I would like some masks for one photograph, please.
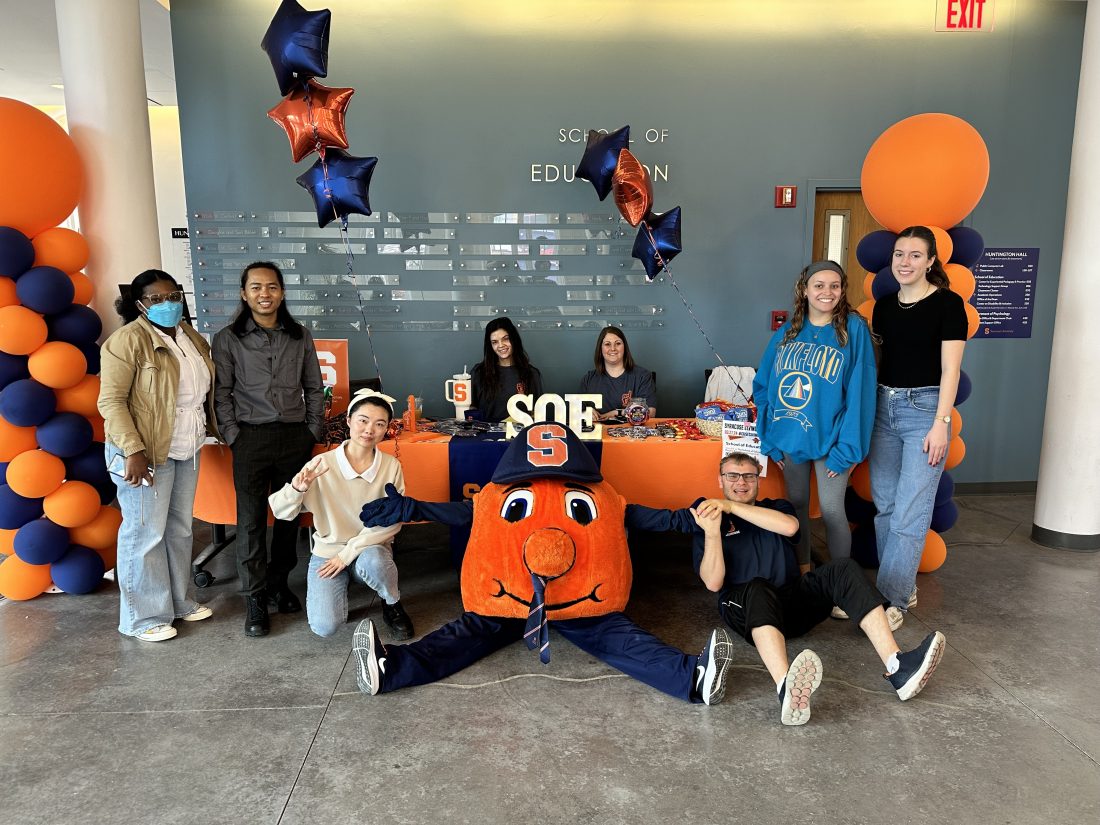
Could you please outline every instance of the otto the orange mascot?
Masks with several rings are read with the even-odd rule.
[[[565,425],[544,421],[527,427],[510,443],[490,482],[469,502],[439,503],[418,502],[387,487],[387,498],[366,504],[360,518],[368,528],[422,519],[472,528],[461,572],[463,615],[410,645],[382,645],[370,620],[359,623],[353,636],[359,689],[371,695],[440,680],[521,638],[549,664],[549,625],[590,655],[670,695],[690,702],[716,703],[722,699],[733,643],[724,629],[713,630],[701,656],[688,655],[641,629],[623,614],[630,592],[632,571],[624,524],[626,502],[603,478],[587,447]]]

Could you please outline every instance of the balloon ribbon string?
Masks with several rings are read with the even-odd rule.
[[[668,277],[671,284],[687,310],[690,316],[721,366],[727,366],[696,316],[695,312],[678,285],[668,264],[661,255],[655,238],[647,222],[642,221],[642,226],[645,231],[657,262]]]

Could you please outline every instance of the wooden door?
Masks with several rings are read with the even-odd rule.
[[[844,260],[838,260],[848,275],[848,299],[856,308],[871,295],[864,295],[863,284],[866,273],[856,259],[856,249],[860,240],[870,232],[884,228],[871,216],[864,203],[859,190],[817,190],[816,194],[813,241],[813,259],[820,260],[830,257],[830,248],[835,255],[839,249]]]

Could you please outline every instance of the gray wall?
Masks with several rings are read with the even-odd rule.
[[[975,341],[968,345],[963,368],[973,377],[974,393],[962,409],[968,457],[953,474],[959,482],[1025,482],[1036,478],[1058,273],[1085,3],[1000,1],[993,34],[934,33],[934,0],[923,2],[648,2],[483,2],[327,3],[333,12],[328,85],[356,87],[347,119],[352,153],[380,157],[370,196],[375,209],[399,211],[606,211],[588,184],[532,184],[530,163],[575,163],[584,146],[557,142],[558,129],[633,126],[636,154],[645,163],[669,164],[669,182],[656,183],[655,208],[684,207],[684,251],[672,265],[678,281],[727,363],[755,364],[768,337],[768,311],[788,305],[792,281],[810,253],[813,186],[854,184],[871,141],[890,124],[915,113],[938,110],[964,117],[985,137],[991,158],[990,187],[967,223],[981,231],[988,245],[1041,248],[1034,329],[1031,340]],[[257,47],[277,3],[174,0],[172,23],[189,210],[308,210],[312,201],[293,181],[309,163],[292,164],[284,134],[264,115],[280,98],[267,56]],[[715,360],[669,284],[633,287],[630,302],[664,304],[667,329],[630,335],[636,358],[660,375],[661,414],[687,414],[702,395],[702,370]],[[442,380],[480,357],[480,333],[447,333],[379,333],[375,341],[389,391],[424,393],[430,412],[443,413]],[[531,331],[524,342],[551,389],[570,391],[590,364],[594,336],[587,332]],[[448,288],[450,273],[409,273],[402,287]],[[773,186],[799,185],[799,209],[773,209]],[[668,142],[648,145],[642,135],[647,128],[668,129]],[[353,362],[367,363],[366,341],[352,340]],[[379,263],[369,257],[356,262],[362,276]],[[504,287],[493,303],[518,302]]]

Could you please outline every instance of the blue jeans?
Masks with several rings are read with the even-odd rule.
[[[391,548],[383,545],[367,546],[354,562],[333,578],[321,578],[318,572],[327,560],[311,552],[307,576],[307,590],[306,601],[307,619],[312,632],[323,637],[333,636],[348,620],[348,593],[349,580],[353,579],[377,591],[385,603],[394,604],[400,600],[397,568],[393,561]]]
[[[869,462],[873,499],[878,512],[875,518],[876,538],[880,563],[877,581],[878,588],[891,605],[905,611],[913,588],[933,510],[935,495],[945,459],[931,467],[922,443],[935,422],[939,396],[939,387],[892,388],[879,385],[876,416],[871,442]]]
[[[197,481],[198,454],[193,459],[179,460],[170,459],[155,468],[154,487],[131,486],[113,474],[123,518],[118,535],[116,575],[120,593],[120,633],[131,637],[159,624],[170,624],[177,618],[193,610],[197,604],[187,596],[191,577],[193,508]],[[104,455],[108,464],[121,450],[107,442]]]

